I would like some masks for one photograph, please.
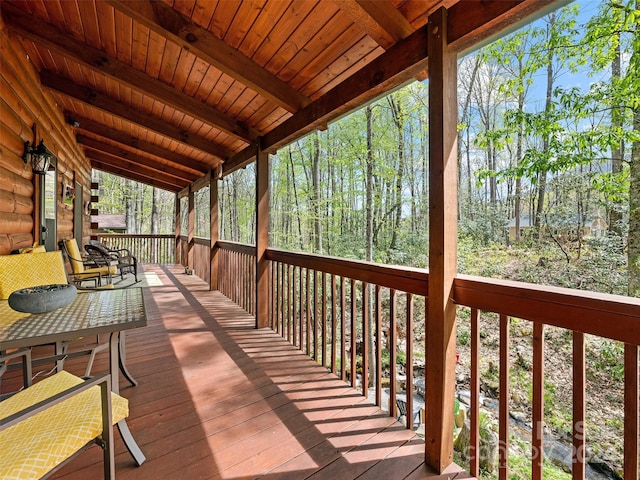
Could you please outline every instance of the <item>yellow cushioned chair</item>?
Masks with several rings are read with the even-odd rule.
[[[4,480],[42,478],[95,441],[104,449],[104,479],[115,479],[113,439],[113,425],[128,416],[128,400],[110,392],[110,378],[108,374],[85,381],[67,372],[62,371],[16,394],[0,403],[0,477]],[[45,406],[36,411],[35,406]]]
[[[81,284],[85,280],[96,280],[98,286],[102,286],[102,277],[107,277],[107,284],[112,284],[112,276],[117,274],[117,266],[94,266],[86,267],[81,255],[76,239],[74,238],[60,242],[69,261],[72,271],[71,277],[73,282]]]

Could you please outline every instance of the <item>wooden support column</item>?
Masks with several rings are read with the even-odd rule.
[[[266,251],[268,247],[269,199],[269,155],[263,151],[258,147],[256,158],[256,277],[256,328],[264,328],[269,326],[268,309],[269,283],[269,262],[266,258]]]
[[[456,53],[447,46],[447,9],[441,8],[429,16],[428,31],[429,111],[430,196],[428,315],[426,321],[426,363],[429,367],[426,376],[426,434],[425,461],[440,474],[452,463],[456,335],[455,331],[456,309],[451,298],[454,278],[456,274],[457,234],[457,63]]]
[[[175,199],[175,237],[174,256],[174,260],[177,264],[179,259],[179,264],[184,264],[184,260],[181,254],[181,211],[180,206],[181,204],[179,195],[176,192]]]
[[[218,265],[219,261],[217,241],[219,237],[218,214],[219,209],[218,188],[218,177],[215,170],[212,170],[210,177],[210,258],[210,278],[209,282],[210,290],[218,290]]]
[[[187,258],[187,267],[189,271],[192,271],[194,267],[194,243],[195,221],[195,205],[194,192],[191,185],[189,186],[188,199],[188,235]]]

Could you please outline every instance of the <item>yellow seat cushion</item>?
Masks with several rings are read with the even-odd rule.
[[[0,432],[0,478],[4,480],[40,478],[79,450],[102,433],[102,423],[100,393],[100,386],[95,386]],[[81,379],[64,370],[0,402],[0,418],[4,418],[76,385],[83,383]],[[114,424],[128,416],[128,401],[124,398],[112,393],[112,415]]]
[[[8,299],[9,295],[15,291],[21,289],[39,285],[58,284],[64,284],[68,283],[62,255],[60,251],[40,253],[36,255],[0,255],[0,299]]]
[[[43,245],[33,245],[35,246],[25,248],[20,252],[21,254],[32,253],[46,253],[46,247]]]

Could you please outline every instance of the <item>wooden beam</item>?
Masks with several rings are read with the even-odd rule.
[[[175,235],[174,256],[175,262],[180,264],[184,266],[184,260],[181,254],[181,228],[182,230],[181,221],[181,206],[180,197],[176,191],[174,204],[175,214]]]
[[[196,24],[189,18],[162,2],[143,0],[106,0],[109,5],[183,48],[213,66],[290,112],[294,113],[310,103],[308,98],[237,50],[228,45],[208,30]]]
[[[148,113],[139,111],[121,103],[116,99],[111,98],[89,88],[78,85],[69,80],[45,70],[41,72],[40,77],[43,86],[60,94],[90,105],[110,114],[121,118],[159,134],[173,139],[188,146],[201,150],[224,160],[228,151],[214,144],[203,137],[189,133]]]
[[[531,19],[532,15],[541,16],[571,2],[571,0],[487,0],[480,2],[472,2],[464,1],[455,3],[448,11],[448,27],[447,41],[451,48],[460,53],[472,48],[476,49],[497,37],[515,30]]]
[[[156,179],[148,177],[105,163],[95,160],[91,160],[91,165],[93,169],[99,170],[119,176],[131,180],[145,184],[171,192],[175,192],[179,189],[174,185],[170,185]]]
[[[359,106],[401,86],[427,68],[427,27],[425,26],[397,44],[341,83],[262,137],[262,147],[265,152],[270,153],[300,137],[350,112]],[[224,165],[224,172],[233,171],[249,163],[255,156],[255,148],[248,147],[227,160]]]
[[[179,179],[160,172],[156,168],[138,164],[134,161],[124,159],[90,148],[85,148],[85,156],[90,159],[98,161],[103,164],[110,164],[115,167],[149,178],[156,179],[168,185],[172,185],[176,188],[181,188],[189,184],[189,180]]]
[[[269,155],[259,149],[256,153],[256,308],[256,328],[265,328],[269,326],[269,272],[270,264],[266,255],[268,247],[269,221]]]
[[[11,30],[41,46],[58,53],[88,68],[160,102],[246,142],[251,143],[259,134],[232,118],[227,116],[213,107],[179,91],[167,84],[142,72],[90,45],[76,40],[72,36],[33,16],[29,16],[10,6],[3,4],[3,16],[6,16],[6,24]]]
[[[199,175],[183,171],[150,158],[133,152],[129,150],[88,137],[84,135],[77,135],[76,137],[79,144],[81,144],[90,149],[108,154],[112,156],[151,168],[182,181],[191,182],[195,181]]]
[[[440,474],[453,462],[453,417],[455,385],[456,309],[452,299],[454,282],[456,273],[457,239],[457,55],[447,44],[447,11],[443,7],[430,14],[428,25],[429,32],[428,51],[430,80],[429,85],[429,184],[430,188],[429,209],[429,290],[426,326],[426,364],[430,366],[426,380],[426,404],[425,441],[425,461]]]
[[[211,290],[218,290],[219,249],[217,244],[219,237],[219,226],[218,213],[219,209],[218,188],[218,180],[215,174],[215,170],[210,172],[209,185],[210,201],[209,205],[210,211],[210,252],[209,256],[210,270],[209,286]]]
[[[200,161],[184,155],[179,154],[155,144],[138,138],[85,117],[80,116],[66,110],[65,117],[79,123],[79,127],[76,127],[76,131],[90,133],[124,146],[140,150],[141,151],[164,159],[168,161],[188,173],[201,174],[205,173],[213,166],[217,165],[218,159],[212,156],[210,158],[211,164]]]
[[[372,0],[334,0],[338,7],[352,19],[364,32],[378,43],[382,47],[387,50],[396,43],[412,34],[415,30],[411,24],[395,6],[390,1]]]
[[[188,203],[188,216],[187,214],[188,221],[187,232],[188,230],[187,238],[188,236],[187,257],[187,267],[189,271],[193,271],[194,265],[195,239],[195,202],[194,193],[191,188],[189,188]]]

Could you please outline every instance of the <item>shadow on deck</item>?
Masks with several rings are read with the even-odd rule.
[[[118,479],[306,479],[363,479],[472,478],[457,468],[439,476],[424,465],[424,442],[335,376],[269,330],[253,329],[253,318],[219,293],[208,291],[207,285],[197,277],[184,275],[182,267],[145,266],[145,277],[157,279],[145,290],[149,326],[127,333],[127,365],[140,385],[134,388],[121,379],[121,394],[130,400],[129,427],[148,460],[140,468],[136,466],[116,434],[116,473]],[[102,477],[101,456],[98,447],[92,447],[56,473],[53,478],[82,479]],[[94,373],[107,370],[107,360],[104,356],[95,363]],[[84,368],[80,362],[68,362],[65,368],[80,374]]]

